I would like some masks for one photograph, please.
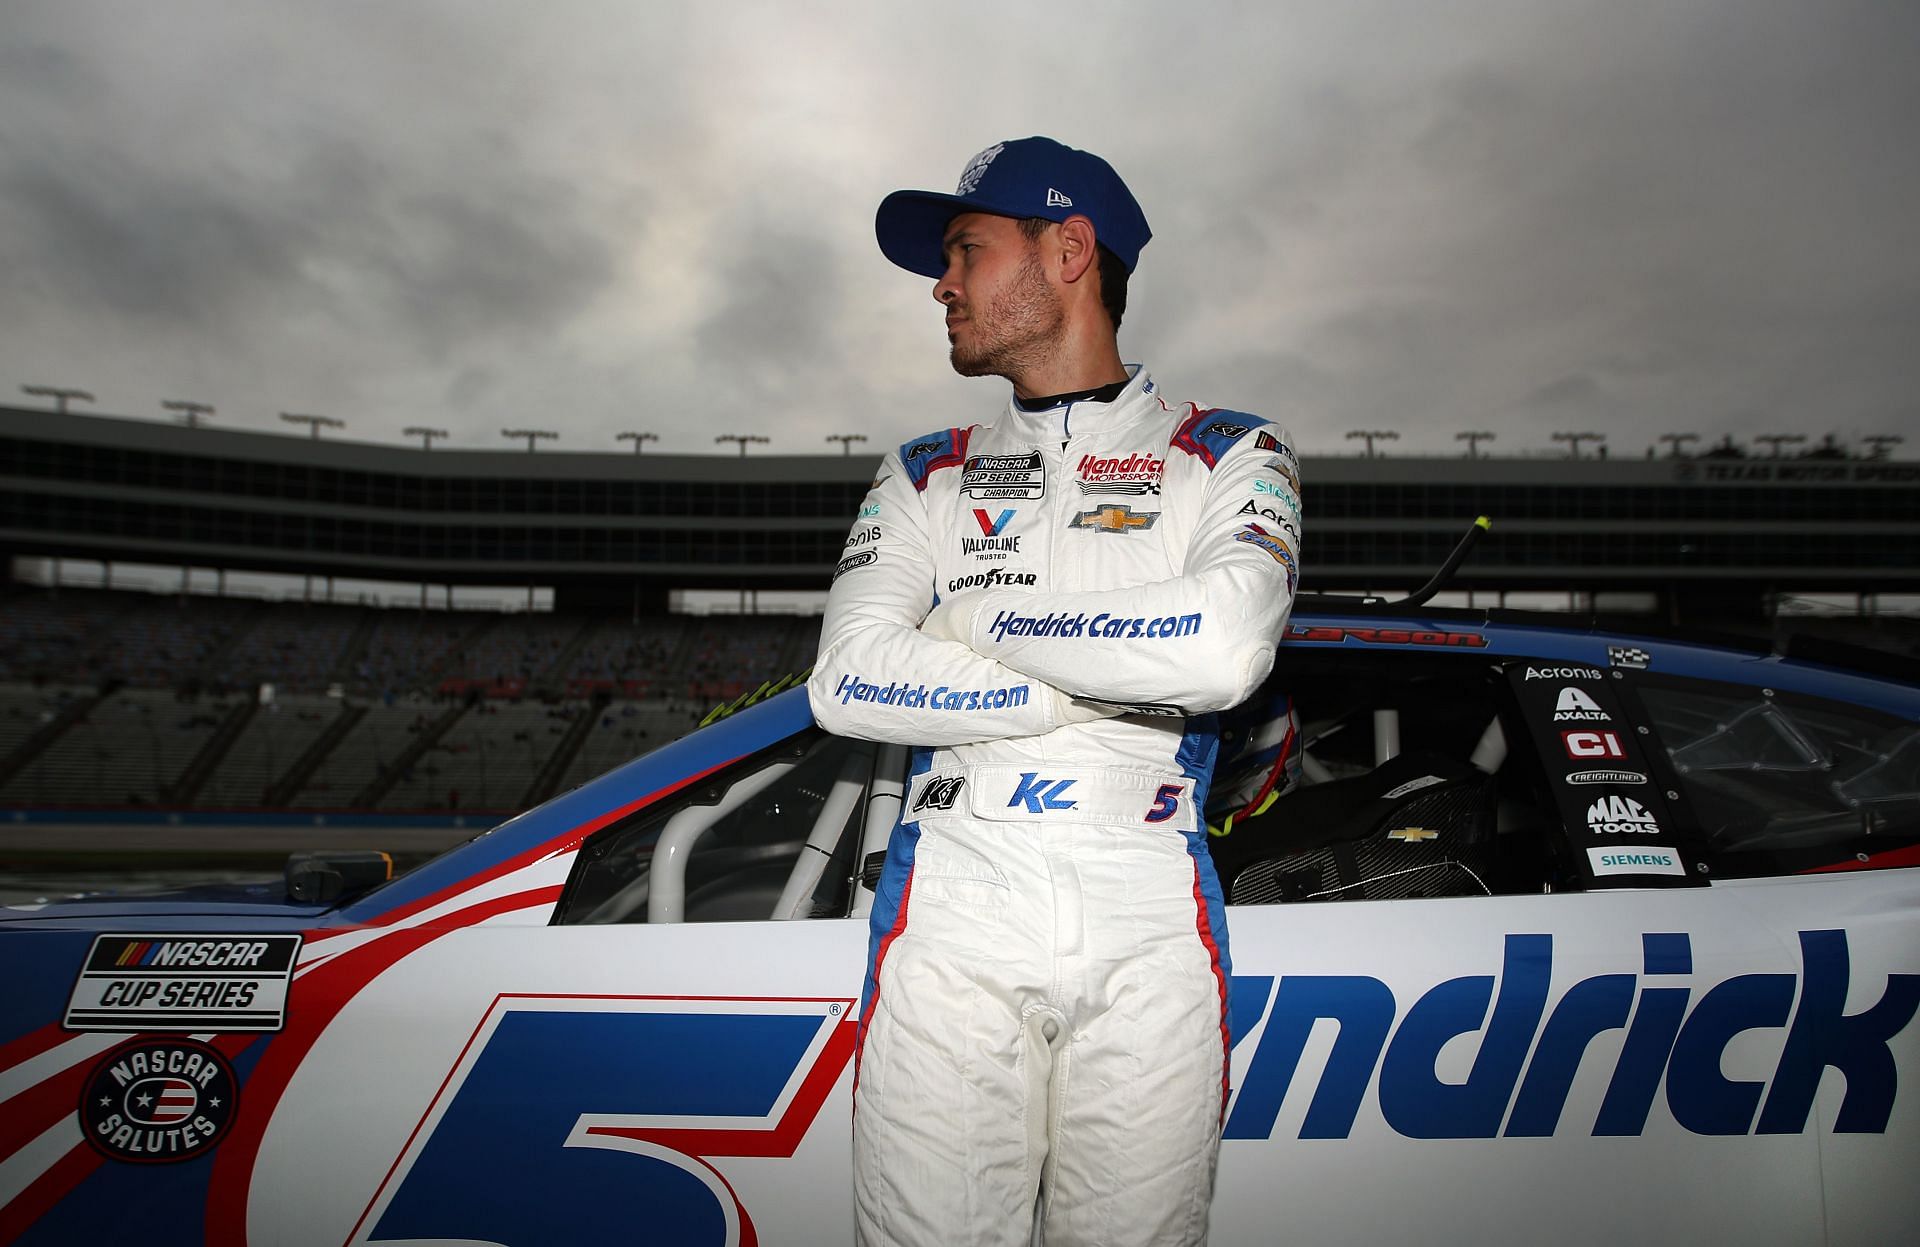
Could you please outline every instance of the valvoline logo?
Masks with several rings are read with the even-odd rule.
[[[1016,512],[1012,507],[1001,510],[997,516],[990,516],[985,509],[975,508],[972,513],[983,535],[990,537],[998,537]]]
[[[649,1242],[757,1247],[757,1230],[716,1158],[792,1156],[851,1058],[854,1045],[853,1000],[502,997],[495,1000],[389,1177],[356,1224],[351,1242],[405,1240],[580,1243],[630,1241],[641,1218]]]
[[[1680,1128],[1700,1135],[1795,1134],[1804,1132],[1825,1070],[1843,1074],[1835,1133],[1884,1133],[1898,1086],[1891,1045],[1920,1007],[1920,974],[1890,973],[1878,994],[1865,982],[1853,998],[1865,1006],[1849,1015],[1850,966],[1846,931],[1800,931],[1801,972],[1745,974],[1717,982],[1694,982],[1691,940],[1684,932],[1643,934],[1642,973],[1606,973],[1572,984],[1550,1001],[1554,938],[1545,934],[1507,934],[1497,992],[1492,974],[1449,979],[1402,1008],[1388,984],[1368,976],[1282,976],[1233,979],[1237,1034],[1265,1021],[1224,1130],[1227,1139],[1269,1139],[1317,1021],[1337,1022],[1337,1036],[1306,1106],[1300,1139],[1347,1139],[1370,1087],[1387,1126],[1413,1138],[1543,1137],[1563,1133],[1638,1137],[1663,1087],[1667,1109]],[[1772,1074],[1766,1081],[1734,1081],[1722,1071],[1722,1056],[1740,1035],[1766,1030],[1785,1031]],[[1605,1060],[1614,1062],[1598,1109],[1569,1120],[1566,1104],[1581,1067]],[[1443,1081],[1437,1067],[1444,1046],[1478,1032],[1477,1049],[1465,1082]],[[1609,1030],[1624,1030],[1615,1058],[1596,1056],[1589,1042]]]

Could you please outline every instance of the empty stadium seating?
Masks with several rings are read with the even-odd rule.
[[[92,590],[12,588],[0,597],[0,804],[11,806],[159,806],[216,810],[513,811],[537,781],[565,790],[682,735],[712,707],[811,663],[820,621],[788,616],[665,616],[620,620],[476,611],[431,611]]]

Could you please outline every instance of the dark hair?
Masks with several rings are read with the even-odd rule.
[[[1115,331],[1119,328],[1126,308],[1129,273],[1124,264],[1104,245],[1096,244],[1101,300]],[[1030,241],[1037,241],[1048,226],[1057,223],[1045,218],[1034,217],[1020,219],[1019,224],[1023,236]]]

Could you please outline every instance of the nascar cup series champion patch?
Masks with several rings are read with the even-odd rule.
[[[112,1050],[93,1067],[86,1080],[79,1105],[79,1121],[89,1145],[111,1160],[148,1164],[187,1161],[205,1153],[217,1144],[232,1123],[237,1102],[237,1081],[231,1064],[219,1051],[204,1042],[184,1037],[137,1038]]]

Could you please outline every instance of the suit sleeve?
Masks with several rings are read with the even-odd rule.
[[[944,605],[926,622],[929,634],[955,636],[983,655],[1080,698],[1112,703],[1172,706],[1191,715],[1228,708],[1247,698],[1268,674],[1296,594],[1301,522],[1297,463],[1286,447],[1264,449],[1254,436],[1241,436],[1210,471],[1180,576],[1127,588],[1053,594],[995,590],[973,593]]]
[[[948,745],[1043,734],[1064,723],[1109,717],[1116,712],[1110,707],[1078,705],[1053,685],[983,656],[958,641],[926,635],[919,628],[934,603],[935,573],[925,503],[895,454],[888,455],[854,525],[828,597],[819,654],[806,688],[816,721],[828,731],[860,739],[928,746]]]

